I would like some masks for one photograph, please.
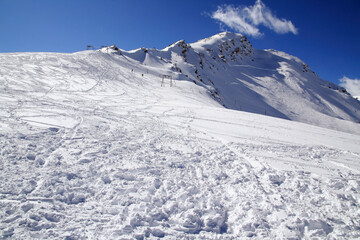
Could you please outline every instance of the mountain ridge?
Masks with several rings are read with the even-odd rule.
[[[184,40],[180,40],[160,50],[152,48],[140,48],[128,51],[123,50],[114,45],[95,50],[84,51],[70,54],[60,53],[15,53],[0,54],[4,62],[12,60],[16,62],[25,61],[17,67],[26,69],[25,78],[30,78],[26,65],[31,66],[36,62],[43,61],[42,65],[32,67],[32,72],[39,70],[40,75],[32,76],[31,79],[43,78],[45,71],[50,75],[66,73],[65,65],[69,58],[73,58],[72,62],[76,65],[84,67],[87,71],[76,70],[77,78],[100,83],[111,65],[119,75],[109,77],[121,82],[131,81],[132,75],[136,73],[145,76],[143,84],[147,81],[153,81],[155,92],[162,75],[171,75],[174,82],[185,81],[194,83],[199,87],[208,104],[213,100],[215,105],[221,105],[229,109],[237,110],[297,121],[331,129],[353,133],[360,133],[359,127],[353,123],[359,123],[360,115],[360,107],[359,102],[350,96],[345,89],[322,79],[316,75],[305,62],[295,56],[276,50],[261,50],[254,48],[246,37],[240,34],[223,32],[188,45]],[[104,74],[99,76],[93,72],[91,77],[85,74],[94,71],[89,68],[90,64]],[[66,80],[68,86],[76,86],[82,89],[80,82],[73,82]],[[58,80],[54,79],[54,85],[50,84],[48,88],[53,90]],[[3,65],[4,72],[14,68]],[[49,67],[45,62],[47,58],[53,72],[49,71]],[[53,81],[41,80],[45,86]],[[21,83],[21,85],[32,85],[31,81]]]
[[[207,89],[211,97],[227,108],[278,117],[307,123],[334,129],[340,129],[332,121],[332,119],[356,122],[360,121],[360,104],[348,94],[345,89],[322,79],[302,60],[287,53],[271,49],[265,50],[254,49],[247,38],[241,34],[223,32],[213,36],[196,41],[198,42],[188,44],[182,39],[161,50],[142,48],[130,51],[120,50],[118,52],[139,61],[142,64],[170,69],[169,73],[184,73],[187,79]],[[98,50],[107,53],[108,48]]]

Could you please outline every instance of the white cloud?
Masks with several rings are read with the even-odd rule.
[[[255,26],[247,22],[245,18],[239,15],[239,9],[235,8],[231,6],[225,6],[225,8],[223,8],[219,6],[217,11],[212,14],[212,18],[216,19],[223,23],[229,27],[241,33],[242,33],[253,36],[257,36],[261,35],[258,28]]]
[[[345,76],[343,78],[339,79],[340,83],[339,85],[342,87],[346,88],[346,89],[351,95],[356,96],[360,96],[360,79],[351,79]]]
[[[235,7],[231,5],[218,6],[217,11],[213,12],[211,16],[212,18],[217,20],[238,32],[245,34],[245,35],[258,36],[262,35],[258,27],[259,25],[263,25],[268,28],[280,34],[288,33],[290,32],[297,35],[298,31],[291,21],[277,18],[267,6],[259,0],[257,0],[253,6]]]

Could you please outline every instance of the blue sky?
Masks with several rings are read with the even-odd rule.
[[[183,39],[189,43],[208,37],[224,30],[238,32],[234,27],[213,18],[215,12],[220,8],[225,9],[227,5],[236,10],[242,9],[253,6],[257,0],[235,0],[231,1],[213,0],[184,0],[180,1],[166,0],[61,0],[0,0],[0,52],[35,52],[39,51],[62,52],[72,52],[84,50],[88,44],[96,46],[115,44],[122,49],[129,50],[141,47],[150,47],[162,48],[178,40]],[[300,1],[278,0],[261,0],[274,17],[292,22],[298,33],[289,32],[280,34],[265,24],[256,25],[261,35],[257,36],[248,36],[254,47],[260,49],[271,48],[287,52],[304,60],[321,78],[337,83],[345,76],[350,80],[360,79],[360,0],[304,0]]]

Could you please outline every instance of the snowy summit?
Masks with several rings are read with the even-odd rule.
[[[127,52],[116,48],[118,53],[130,58],[149,68],[156,68],[156,72],[174,75],[178,81],[192,81],[207,90],[208,94],[220,104],[227,108],[293,120],[327,128],[353,133],[360,133],[352,122],[359,123],[360,119],[359,103],[350,97],[345,89],[318,77],[309,67],[306,63],[295,57],[280,51],[272,50],[255,50],[245,36],[236,33],[224,32],[188,45],[181,40],[161,50],[141,48],[136,50]],[[114,52],[114,45],[100,50],[105,53]]]
[[[274,50],[258,50],[241,34],[225,32],[189,44],[181,40],[161,50],[145,48],[128,51],[123,50],[114,45],[100,49],[71,53],[0,53],[0,179],[1,238],[18,239],[301,239],[355,239],[360,237],[360,147],[360,104],[345,89],[322,79],[303,61],[286,53]]]

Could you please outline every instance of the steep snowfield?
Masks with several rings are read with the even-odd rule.
[[[355,100],[342,88],[321,79],[301,60],[285,53],[273,50],[255,50],[245,36],[238,34],[224,32],[192,44],[187,44],[182,40],[177,42],[162,50],[141,48],[130,53],[120,51],[125,55],[137,60],[146,66],[172,70],[183,75],[178,76],[183,80],[192,81],[205,88],[212,97],[227,108],[293,120],[327,128],[353,133],[358,129],[353,123],[360,123],[360,102]],[[102,51],[108,52],[109,48]]]
[[[199,71],[204,78],[212,81],[217,89],[225,106],[229,108],[268,115],[312,124],[333,129],[352,132],[353,126],[344,127],[347,123],[341,120],[347,120],[358,123],[360,119],[359,103],[337,86],[321,79],[303,62],[299,59],[282,52],[271,50],[264,51],[253,49],[251,45],[246,38],[238,34],[228,33],[222,33],[190,45],[202,56],[202,65]],[[210,53],[212,59],[204,50]],[[210,67],[213,72],[208,73]],[[216,65],[216,69],[211,67]]]
[[[113,47],[70,54],[48,53],[24,53],[0,54],[0,222],[2,238],[23,239],[140,239],[146,238],[191,239],[229,239],[233,238],[276,239],[355,239],[360,237],[360,131],[358,102],[317,76],[299,60],[282,52],[254,50],[242,36],[225,33],[188,45],[180,41],[163,50],[141,49],[126,52]],[[173,88],[167,78],[161,88],[161,78],[164,74],[173,76]],[[230,48],[223,47],[222,56],[217,43],[230,42]],[[235,50],[242,39],[248,47]],[[239,42],[232,46],[231,39]]]

